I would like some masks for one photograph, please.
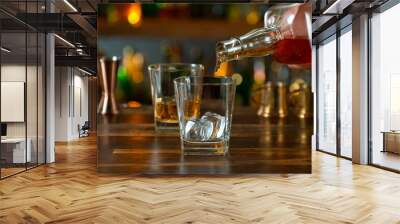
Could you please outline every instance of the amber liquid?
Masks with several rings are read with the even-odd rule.
[[[171,98],[167,97],[169,98],[160,98],[156,100],[155,111],[155,116],[156,120],[161,122],[168,123],[176,123],[178,122],[178,118],[176,104],[175,99]]]
[[[257,48],[245,49],[247,50],[240,51],[234,54],[222,55],[221,55],[217,53],[217,57],[215,71],[217,73],[222,63],[234,60],[238,60],[242,58],[251,57],[258,57],[262,56],[271,55],[274,51],[276,46],[272,44],[270,45]]]
[[[275,45],[275,49],[273,55],[274,59],[278,62],[284,64],[307,64],[311,63],[311,50],[310,41],[307,39],[285,39],[278,41]]]
[[[242,58],[251,57],[264,56],[272,54],[275,50],[275,45],[271,44],[271,45],[258,48],[253,48],[242,51],[235,54],[230,55],[225,59],[227,59],[226,61],[236,60]]]
[[[189,119],[198,118],[200,117],[200,100],[193,100],[189,101],[186,101],[185,104],[185,108],[184,113],[185,119]]]
[[[178,123],[178,118],[176,100],[170,97],[163,97],[165,98],[160,98],[156,100],[155,111],[155,117],[157,121],[165,123]],[[200,115],[200,101],[198,100],[194,100],[190,101],[186,101],[185,104],[185,110],[184,108],[186,118],[198,118]]]

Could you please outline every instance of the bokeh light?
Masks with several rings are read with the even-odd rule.
[[[254,63],[254,78],[255,84],[262,84],[264,83],[266,78],[265,67],[264,61],[262,59],[260,60],[256,60]]]
[[[247,15],[246,18],[247,23],[251,25],[254,25],[258,23],[260,19],[259,13],[255,10],[250,11]]]
[[[130,24],[134,26],[136,26],[140,25],[142,15],[141,10],[141,5],[136,3],[132,4],[131,4],[128,11],[127,19]]]
[[[118,12],[114,6],[112,5],[110,5],[107,9],[107,19],[109,23],[114,23],[118,22],[119,19]]]
[[[143,71],[144,62],[144,58],[143,54],[139,53],[136,53],[130,46],[126,46],[123,50],[123,56],[122,65],[126,71],[126,74],[130,81],[137,84],[143,82],[144,78]]]
[[[139,102],[137,101],[130,101],[127,103],[127,107],[130,108],[139,108],[143,105]]]
[[[241,10],[240,6],[236,5],[232,5],[229,7],[228,16],[228,20],[232,22],[236,22],[241,20]]]
[[[241,74],[237,73],[234,73],[232,76],[232,78],[235,82],[238,87],[243,81],[243,78]]]

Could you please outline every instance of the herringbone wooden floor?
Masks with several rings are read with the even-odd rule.
[[[219,178],[195,177],[169,178],[155,178],[120,176],[100,174],[96,172],[96,144],[94,138],[87,138],[83,140],[57,145],[57,163],[40,167],[22,174],[0,181],[0,223],[152,223],[295,223],[400,223],[400,175],[367,166],[353,165],[348,161],[318,152],[313,153],[313,175],[262,175]]]

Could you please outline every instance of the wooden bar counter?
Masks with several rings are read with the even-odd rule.
[[[247,174],[280,173],[311,173],[311,153],[312,119],[287,118],[283,119],[265,119],[257,116],[255,109],[244,107],[236,107],[233,118],[229,155],[223,156],[182,156],[180,146],[180,140],[178,131],[173,131],[158,133],[154,131],[153,112],[151,107],[143,107],[136,109],[123,109],[119,115],[113,116],[106,116],[98,115],[97,152],[97,168],[99,172],[138,175],[224,175]]]

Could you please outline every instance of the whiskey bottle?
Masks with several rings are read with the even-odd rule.
[[[216,71],[222,63],[233,60],[239,60],[248,57],[255,57],[271,55],[280,63],[287,64],[307,64],[311,63],[311,6],[309,2],[302,4],[297,4],[286,6],[278,6],[272,7],[264,14],[264,27],[253,30],[239,37],[234,37],[228,40],[218,42],[216,45]]]

